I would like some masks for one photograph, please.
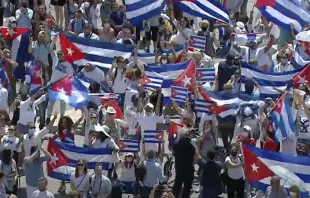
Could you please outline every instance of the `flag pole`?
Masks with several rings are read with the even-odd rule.
[[[239,145],[240,152],[242,156],[242,161],[241,161],[244,173],[245,182],[246,196],[247,197],[251,197],[251,189],[250,185],[247,181],[247,178],[245,168],[244,161],[245,163],[244,155],[242,147],[242,143],[240,141],[238,145]]]

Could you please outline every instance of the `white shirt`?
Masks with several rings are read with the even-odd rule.
[[[41,192],[40,190],[35,190],[37,191],[34,191],[31,198],[55,198],[53,194],[50,192],[46,190],[46,191]]]
[[[89,39],[98,40],[100,40],[98,35],[97,35],[93,33],[92,33],[87,37],[85,37],[84,33],[81,33],[77,36]]]
[[[21,152],[21,147],[16,147],[19,142],[19,138],[18,138],[14,136],[4,135],[6,136],[3,136],[1,140],[2,150],[7,149],[13,151]]]
[[[6,111],[6,113],[9,109],[8,104],[8,92],[6,88],[2,87],[0,89],[0,110],[2,111]]]
[[[75,178],[75,173],[74,171],[71,175],[70,179],[70,183],[73,183],[75,187],[78,192],[83,192],[85,190],[89,183],[89,178],[88,174],[82,176],[76,177]]]
[[[30,137],[29,133],[24,135],[23,145],[24,147],[25,157],[31,156],[30,155],[30,153],[31,147],[36,146],[40,144],[41,144],[41,140],[49,131],[45,126],[42,130],[34,132],[34,134]]]
[[[128,182],[132,182],[136,181],[135,172],[135,168],[133,164],[132,165],[129,169],[129,165],[127,165],[127,169],[124,161],[121,165],[121,170],[119,180],[122,181]]]
[[[125,93],[127,86],[127,84],[125,83],[123,75],[124,75],[123,70],[121,69],[117,69],[116,78],[115,76],[114,82],[112,88],[114,93]],[[114,73],[113,75],[115,75]]]
[[[257,64],[258,68],[262,69],[263,66],[271,66],[272,59],[271,58],[272,55],[277,52],[277,49],[273,47],[271,47],[265,54],[265,47],[260,47],[262,48],[258,48],[256,52],[256,56]]]
[[[105,77],[104,72],[97,67],[96,67],[91,71],[87,72],[87,70],[86,72],[84,67],[82,70],[82,71],[85,75],[85,77],[89,78],[99,83],[103,82],[104,80],[105,82]]]
[[[115,149],[113,148],[117,149],[119,148],[116,144],[114,140],[111,138],[106,138],[102,143],[101,140],[97,139],[93,140],[92,145],[93,148],[110,148]]]
[[[285,72],[294,70],[294,68],[290,63],[289,61],[288,63],[287,63],[284,65],[280,64],[280,63],[276,65],[273,69],[274,72],[277,73]]]
[[[74,71],[71,64],[68,62],[67,61],[61,62],[57,59],[53,61],[53,70],[50,82],[55,82],[65,77],[73,74],[74,72]]]
[[[183,45],[187,43],[185,42],[187,42],[179,30],[177,33],[177,34],[172,36],[171,41],[175,42],[178,45]],[[192,30],[188,28],[185,28],[183,31],[187,38],[189,39],[192,32]]]
[[[238,180],[236,179],[244,178],[244,173],[242,165],[241,165],[237,167],[232,168],[234,167],[228,167],[227,171],[228,175],[231,179]],[[237,156],[234,160],[231,156],[227,156],[225,160],[225,164],[228,161],[230,161],[236,164],[240,161],[240,157]]]
[[[100,29],[102,26],[102,22],[100,16],[100,11],[101,3],[99,4],[97,4],[96,8],[93,6],[90,7],[90,9],[89,14],[91,18],[91,22],[94,28],[96,29]]]
[[[25,101],[21,101],[20,104],[20,112],[19,119],[18,123],[25,125],[28,125],[29,123],[34,121],[36,114],[36,106],[40,104],[44,101],[46,100],[46,95],[42,95],[40,98],[33,102],[32,102],[30,98]]]

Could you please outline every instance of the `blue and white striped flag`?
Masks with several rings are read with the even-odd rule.
[[[143,139],[145,143],[161,143],[163,140],[164,136],[164,132],[159,130],[146,130],[144,131],[143,132]]]
[[[135,25],[141,25],[142,22],[154,16],[160,15],[160,14],[163,9],[165,5],[165,0],[160,0],[156,1],[152,0],[125,0],[126,10],[126,19]]]
[[[206,38],[205,36],[201,36],[195,35],[192,34],[190,37],[190,41],[189,48],[197,49],[198,50],[203,50],[204,52],[206,43]]]
[[[252,33],[234,33],[233,36],[234,34],[234,39],[235,43],[239,46],[244,46],[250,41],[254,41],[258,42],[262,37],[266,35],[264,32],[264,34]]]
[[[188,96],[188,88],[176,86],[171,86],[171,98],[173,98],[179,105],[183,106],[185,104],[186,100],[186,99]]]
[[[215,82],[215,68],[196,68],[196,78],[198,82]]]
[[[123,139],[119,139],[121,140],[118,140],[117,145],[118,145],[120,149],[120,153],[121,152],[138,153],[140,149],[140,140]]]
[[[50,140],[48,146],[48,152],[51,154],[52,158],[51,160],[47,162],[47,170],[49,177],[60,180],[69,181],[72,173],[74,173],[78,160],[82,159],[86,160],[88,170],[90,171],[94,170],[96,164],[98,163],[102,164],[103,169],[109,171],[113,169],[113,163],[115,163],[115,156],[113,156],[111,148],[89,148],[78,147],[72,144],[68,144],[64,143],[58,141]],[[63,163],[64,160],[68,163]]]

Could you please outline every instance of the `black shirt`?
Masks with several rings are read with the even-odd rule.
[[[198,161],[198,163],[200,167],[203,171],[202,180],[202,184],[203,188],[209,189],[213,189],[217,191],[220,195],[221,189],[221,184],[220,175],[222,168],[220,164],[218,162],[214,161],[205,161],[202,159]]]
[[[180,139],[176,141],[173,148],[175,159],[175,169],[178,170],[183,169],[181,170],[188,169],[193,169],[194,167],[193,165],[195,153],[195,148],[191,141],[192,140],[188,137],[181,137]]]
[[[234,65],[230,66],[224,61],[221,61],[218,66],[218,71],[217,75],[218,79],[218,91],[223,91],[223,86],[230,80],[232,76],[235,72],[237,70],[237,66]]]

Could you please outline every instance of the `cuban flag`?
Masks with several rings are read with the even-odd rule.
[[[272,87],[274,87],[280,90],[286,91],[287,86],[292,80],[304,67],[291,71],[279,73],[267,72],[261,70],[253,66],[252,66],[245,62],[241,62],[241,72],[242,78],[246,79],[247,78],[251,78],[257,82],[259,84],[260,88],[259,90],[255,90],[259,92],[259,98],[262,99],[269,97],[274,98],[278,98],[279,96],[279,92]],[[241,90],[243,93],[244,89],[244,82],[246,81],[241,81]]]
[[[301,85],[305,85],[310,86],[310,69],[309,65],[305,67],[303,67],[305,68],[294,77],[293,82],[294,87],[298,88],[300,84]]]
[[[90,93],[87,95],[97,97],[101,99],[102,100],[112,100],[110,99],[118,100],[119,98],[119,94],[113,93]]]
[[[145,69],[146,75],[149,79],[149,83],[147,83],[143,86],[147,86],[152,84],[152,87],[155,88],[161,87],[162,88],[162,92],[164,96],[164,104],[170,104],[171,102],[171,86],[175,86],[184,87],[188,89],[190,93],[191,92],[195,86],[196,81],[195,74],[196,67],[193,61],[186,61],[186,62],[170,64],[158,66],[146,66]]]
[[[12,43],[16,38],[29,30],[29,28],[18,28],[4,27],[0,27],[0,31],[6,41],[10,46]]]
[[[78,74],[77,76],[76,74],[76,77],[85,87],[89,88],[91,83],[95,82],[97,83],[99,82],[97,82],[92,79],[87,77],[83,74]],[[99,83],[100,85],[101,92],[109,92],[106,87],[107,86],[102,85],[104,84]]]
[[[295,124],[296,116],[296,111],[292,106],[293,100],[293,96],[291,96],[286,93],[285,93],[278,100],[270,113],[273,123],[273,127],[275,132],[275,136],[278,141],[281,142],[284,138],[289,137],[296,132],[296,122]]]
[[[202,83],[209,82],[215,82],[215,68],[196,68],[196,77],[197,81]]]
[[[200,117],[204,114],[207,115],[205,116],[215,114],[220,119],[227,119],[231,117],[236,115],[238,111],[238,108],[243,105],[255,105],[259,102],[257,100],[253,100],[250,96],[243,94],[236,94],[238,93],[232,94],[230,93],[228,94],[221,92],[220,93],[203,89],[202,87],[198,87],[197,97],[195,101],[195,109],[197,113],[197,116]]]
[[[289,0],[257,0],[256,3],[256,7],[260,10],[262,14],[274,23],[280,27],[289,31],[290,30],[290,26],[291,22],[293,24],[295,33],[302,31],[303,27],[310,22],[310,15],[307,9],[304,9],[300,4],[295,1]]]
[[[201,50],[205,51],[206,39],[206,37],[205,36],[201,36],[193,35],[193,33],[190,37],[189,49],[193,51],[194,49]]]
[[[120,152],[127,153],[138,153],[140,149],[140,140],[123,139],[119,139],[121,140],[118,140],[117,144],[120,149]]]
[[[310,62],[310,56],[309,47],[310,47],[308,42],[300,42],[304,44],[297,44],[297,45],[293,54],[292,60],[290,62],[293,67],[297,69],[298,68],[302,67],[309,64]]]
[[[51,154],[52,158],[46,163],[46,168],[48,176],[55,179],[67,181],[70,181],[71,174],[74,173],[77,162],[80,159],[86,159],[87,163],[88,170],[90,171],[94,170],[96,164],[101,163],[104,170],[110,171],[112,169],[114,161],[114,157],[112,154],[112,149],[108,148],[88,148],[78,147],[73,144],[67,144],[56,141],[50,139],[48,143],[47,151]]]
[[[165,1],[163,0],[153,1],[155,0],[134,0],[136,1],[129,0],[125,0],[126,10],[126,19],[131,23],[135,25],[140,25],[142,21],[147,20],[152,17],[155,16],[160,15],[160,14],[163,9],[165,5]]]
[[[234,37],[234,39],[235,43],[239,46],[246,46],[246,44],[250,41],[254,41],[259,42],[262,38],[262,37],[266,35],[264,32],[264,34],[252,33],[233,33]]]
[[[309,156],[298,156],[290,154],[276,152],[270,151],[247,145],[242,145],[242,150],[244,161],[246,178],[249,183],[251,187],[262,190],[264,193],[269,185],[270,187],[270,181],[271,177],[276,175],[278,169],[285,168],[288,172],[287,177],[290,177],[291,174],[293,178],[287,178],[283,175],[279,175],[281,179],[281,185],[288,189],[292,184],[291,182],[294,181],[294,184],[305,187],[305,189],[299,189],[303,192],[300,197],[307,197],[310,190],[310,163]]]
[[[74,76],[67,76],[51,86],[49,90],[49,95],[50,99],[54,101],[61,100],[65,101],[67,103],[71,106],[75,108],[80,108],[87,105],[88,103],[88,89]]]
[[[148,75],[144,76],[141,80],[141,85],[145,87],[150,88],[156,89],[161,88],[164,78],[164,77],[152,75]]]
[[[138,60],[148,65],[154,65],[155,63],[155,57],[156,57],[154,53],[152,53],[138,52]],[[182,62],[177,60],[183,59],[181,57],[183,56],[184,52],[185,51],[184,46],[180,45],[176,45],[178,46],[175,46],[175,51],[177,58],[176,62]],[[166,54],[171,56],[172,54],[171,50],[164,50],[163,53],[167,53]]]
[[[11,52],[12,52],[11,56],[11,60],[16,62],[18,63],[18,67],[15,68],[13,74],[13,75],[16,79],[20,79],[24,80],[25,76],[25,62],[28,62],[33,60],[35,58],[30,54],[28,54],[28,50],[29,44],[30,43],[29,38],[31,34],[31,31],[29,30],[21,34],[18,34],[14,35],[14,38],[12,44]]]
[[[3,66],[1,66],[0,69],[0,75],[1,85],[6,88],[9,88],[10,84],[9,86],[9,80],[6,72]]]
[[[204,19],[216,19],[226,23],[230,23],[229,17],[229,13],[226,9],[219,1],[215,0],[173,0],[174,7],[175,7],[193,16],[200,17]]]
[[[31,95],[35,94],[43,85],[42,72],[42,68],[39,62],[40,61],[32,61],[27,63],[26,70],[25,83],[26,81],[28,88],[29,86],[29,91]]]
[[[59,34],[58,38],[59,38],[60,49],[64,52],[66,56],[66,60],[71,63],[78,66],[83,66],[87,63],[90,63],[99,67],[104,71],[107,72],[110,68],[115,56],[120,57],[129,58],[133,51],[133,46],[131,46],[115,43],[107,42],[96,40],[87,39],[79,37]]]
[[[172,86],[171,87],[171,98],[173,98],[178,104],[183,106],[185,103],[189,93],[188,94],[188,89],[184,87]]]
[[[145,130],[143,134],[143,139],[145,143],[162,143],[163,141],[164,135],[164,131],[156,130]]]

